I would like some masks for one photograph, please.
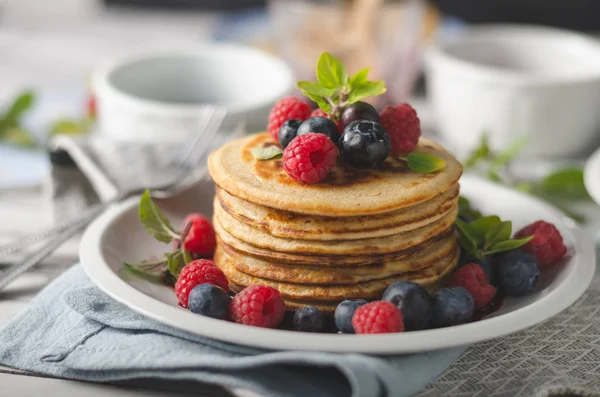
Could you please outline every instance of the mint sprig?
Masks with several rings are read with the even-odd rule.
[[[180,242],[185,240],[191,228],[192,222],[188,223],[181,234],[177,233],[173,228],[169,220],[165,217],[151,198],[148,190],[146,190],[140,199],[138,210],[140,220],[147,232],[160,242],[167,243],[174,241]],[[124,263],[125,268],[135,273],[144,275],[150,278],[154,278],[162,276],[167,271],[176,279],[184,266],[192,261],[190,253],[184,248],[183,244],[178,243],[173,251],[165,253],[163,258],[154,262],[143,261],[137,264]]]
[[[446,167],[446,162],[444,159],[422,152],[418,152],[414,151],[409,153],[406,157],[400,157],[398,158],[406,162],[408,167],[415,172],[427,174],[428,173],[433,173],[441,170]]]
[[[481,259],[485,256],[519,248],[531,240],[532,236],[524,238],[512,239],[512,221],[503,221],[497,216],[491,216],[481,217],[468,223],[459,218],[457,218],[455,223],[459,231],[459,242],[463,249],[477,259]]]
[[[311,99],[325,112],[335,120],[339,119],[344,109],[349,105],[365,98],[382,94],[386,92],[385,82],[381,81],[370,81],[367,79],[369,68],[362,69],[352,76],[349,76],[346,68],[340,60],[327,52],[323,52],[319,58],[317,63],[316,72],[317,82],[305,81],[298,81],[297,86],[303,93],[303,94]]]
[[[264,160],[277,159],[282,157],[283,151],[280,146],[274,145],[270,145],[268,146],[264,146],[256,147],[250,150],[251,153],[255,159],[260,160]]]

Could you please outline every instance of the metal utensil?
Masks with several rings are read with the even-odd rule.
[[[79,232],[110,205],[149,189],[153,197],[160,198],[172,197],[205,177],[207,172],[205,167],[198,172],[193,172],[198,164],[204,161],[211,149],[223,143],[228,138],[227,134],[218,136],[217,131],[225,118],[226,112],[223,108],[207,107],[205,111],[206,115],[203,119],[203,123],[191,139],[184,144],[174,157],[165,164],[143,163],[143,170],[136,167],[134,160],[128,170],[124,170],[128,175],[131,183],[128,188],[122,190],[111,200],[91,207],[76,218],[69,222],[69,225],[53,238],[22,261],[14,265],[0,275],[0,290],[26,271],[38,263]],[[243,127],[239,127],[237,134],[243,133]],[[50,233],[39,233],[46,235]]]

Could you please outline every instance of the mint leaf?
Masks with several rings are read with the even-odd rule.
[[[348,81],[348,76],[346,68],[340,60],[327,52],[323,52],[319,58],[316,71],[317,79],[320,85],[325,88],[331,88],[335,89],[346,85]]]
[[[355,74],[349,79],[348,85],[351,89],[360,85],[364,85],[367,81],[367,77],[370,70],[370,68],[364,68],[359,71]]]
[[[11,127],[2,132],[2,139],[11,144],[18,145],[24,147],[32,147],[36,145],[36,142],[33,138],[31,134],[27,131],[19,127]]]
[[[547,176],[537,185],[535,189],[544,194],[550,195],[567,199],[579,200],[589,198],[584,182],[583,170],[578,168],[569,168],[557,171]]]
[[[27,91],[19,95],[15,100],[4,116],[4,119],[15,122],[23,115],[23,113],[31,107],[34,101],[34,92]]]
[[[297,87],[306,95],[310,94],[316,96],[325,97],[329,97],[335,94],[336,90],[335,88],[326,88],[314,82],[306,81],[297,81]]]
[[[446,164],[445,160],[429,154],[422,152],[410,152],[407,156],[406,160],[408,167],[412,170],[416,172],[423,173],[432,173],[440,170],[445,168]]]
[[[511,250],[516,249],[522,246],[531,240],[534,237],[532,236],[524,238],[507,240],[506,240],[494,245],[491,249],[486,251],[485,254],[488,255]]]
[[[193,259],[190,253],[186,250],[182,248],[183,256],[184,256],[185,264],[188,264],[193,261]]]
[[[486,216],[475,220],[469,223],[469,226],[472,231],[477,243],[478,247],[484,245],[488,231],[495,228],[501,221],[499,217],[495,216]]]
[[[465,222],[458,218],[455,221],[455,223],[458,228],[461,235],[462,236],[463,236],[467,239],[471,246],[476,247],[477,247],[477,238],[474,231],[471,228],[469,224]]]
[[[368,82],[352,87],[352,88],[348,96],[348,103],[351,104],[359,101],[365,98],[382,94],[386,92],[385,82],[381,81],[366,81]]]
[[[486,250],[504,241],[509,240],[512,234],[512,221],[502,221],[494,227],[489,229],[486,234],[485,239],[484,249]]]
[[[167,270],[167,258],[165,253],[165,258],[152,262],[147,261],[145,260],[138,264],[124,263],[125,269],[133,273],[144,277],[152,280],[153,281],[158,281],[161,277],[164,271]]]
[[[520,137],[510,145],[507,149],[495,156],[490,166],[492,169],[497,170],[498,168],[507,164],[518,155],[528,142],[528,137]]]
[[[163,215],[152,200],[150,196],[149,190],[146,190],[140,199],[138,210],[140,220],[144,228],[157,240],[166,243],[168,243],[175,239],[180,237],[174,230],[167,218]]]
[[[178,277],[181,270],[186,264],[185,257],[183,250],[178,250],[167,254],[167,263],[169,272],[176,278]]]
[[[81,120],[63,118],[58,120],[52,124],[50,131],[50,135],[54,136],[59,134],[68,135],[81,135],[85,134],[89,131],[93,124],[93,120],[89,118],[79,119]]]
[[[459,243],[463,250],[474,256],[479,258],[478,254],[479,255],[476,244],[473,243],[465,234],[461,233],[459,233]]]
[[[464,163],[464,169],[472,168],[479,164],[483,160],[488,158],[491,152],[489,146],[487,133],[484,132],[481,137],[480,143],[478,147],[473,150],[470,155]]]
[[[280,158],[283,152],[279,146],[273,145],[268,146],[257,147],[250,150],[251,154],[253,155],[255,159],[260,160],[266,160]]]

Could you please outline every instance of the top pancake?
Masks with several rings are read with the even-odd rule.
[[[297,213],[327,216],[355,216],[382,213],[413,206],[443,194],[456,184],[462,173],[462,168],[459,162],[439,145],[422,137],[416,150],[443,158],[447,164],[444,170],[434,173],[422,174],[409,170],[404,161],[389,156],[378,169],[361,169],[352,167],[339,160],[335,167],[325,179],[313,185],[302,184],[290,178],[282,168],[281,160],[256,160],[250,152],[253,148],[275,144],[268,133],[260,133],[239,139],[225,145],[211,154],[208,161],[209,171],[216,184],[231,195],[256,204]]]

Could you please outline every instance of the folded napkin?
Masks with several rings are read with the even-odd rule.
[[[0,331],[0,364],[59,377],[101,382],[147,378],[154,378],[178,380],[187,379],[252,390],[263,396],[294,397],[349,397],[397,397],[413,395],[442,373],[465,349],[457,348],[425,354],[382,358],[353,354],[330,354],[315,352],[272,352],[224,343],[179,331],[150,320],[108,297],[94,286],[79,266],[74,266],[40,293],[26,310]]]

